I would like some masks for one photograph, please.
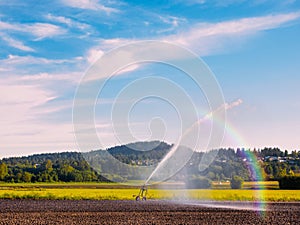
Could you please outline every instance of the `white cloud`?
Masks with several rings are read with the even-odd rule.
[[[196,24],[191,28],[181,33],[157,38],[160,40],[178,44],[191,49],[202,56],[205,55],[210,55],[223,49],[228,43],[228,41],[235,41],[255,34],[259,32],[277,28],[288,23],[289,22],[294,21],[300,18],[300,13],[293,13],[274,15],[270,15],[259,17],[253,17],[221,22],[215,23],[200,23]],[[87,60],[90,64],[93,62],[106,52],[120,46],[121,46],[137,40],[129,39],[116,38],[112,39],[104,39],[100,40],[98,45],[90,49],[87,53]],[[124,70],[126,72],[133,71],[139,68],[139,66],[135,66],[130,68],[128,71]],[[118,74],[122,74],[121,70]],[[174,57],[180,57],[175,55],[174,55]]]
[[[229,41],[243,39],[256,34],[259,32],[278,28],[290,22],[295,21],[300,18],[300,13],[298,12],[285,14],[270,15],[259,17],[252,17],[214,23],[199,23],[192,26],[191,28],[172,35],[158,37],[157,40],[160,40],[178,44],[191,49],[202,56],[205,55],[210,55],[224,48]],[[134,41],[141,41],[141,39],[112,38],[114,39],[101,39],[98,44],[90,49],[87,54],[87,58],[89,63],[93,62],[106,52],[113,49]]]
[[[1,35],[1,39],[7,43],[10,46],[23,51],[33,52],[35,50],[30,47],[25,45],[22,41],[14,39],[9,35],[2,32],[8,31],[14,33],[20,33],[29,34],[35,37],[35,40],[40,40],[49,37],[51,37],[64,34],[66,31],[60,27],[52,24],[46,23],[21,24],[19,23],[9,23],[0,21],[0,31],[2,31]]]
[[[0,21],[0,30],[19,32],[30,34],[35,37],[36,37],[36,40],[40,40],[44,38],[51,37],[64,34],[67,31],[60,27],[52,24],[46,23],[37,23],[27,24],[13,23],[9,23]]]
[[[120,38],[114,38],[112,39],[103,39],[100,41],[100,45],[102,49],[109,50],[113,49],[114,48],[119,47],[123,45],[127,44],[135,40],[130,39]]]
[[[96,47],[94,47],[88,50],[86,58],[88,63],[91,64],[101,57],[104,53],[103,49],[102,51],[97,45]]]
[[[191,49],[198,54],[202,56],[207,55],[211,55],[222,50],[232,43],[238,43],[239,40],[243,40],[249,36],[255,35],[259,32],[277,28],[287,24],[300,18],[300,13],[293,13],[274,15],[270,15],[259,17],[244,18],[235,20],[226,21],[215,23],[200,23],[196,24],[191,28],[181,33],[167,36],[163,36],[157,39],[159,40],[177,44]],[[87,62],[91,64],[106,52],[121,46],[137,40],[120,38],[115,38],[113,39],[101,39],[97,45],[88,50],[87,55]],[[141,65],[133,65],[118,72],[117,75],[137,70]],[[128,61],[132,58],[136,58],[137,56],[132,56],[132,52],[122,52],[122,57]],[[169,50],[165,50],[159,53],[162,59],[167,59],[164,57],[170,57]],[[172,58],[182,59],[184,56],[178,52],[173,52]],[[91,76],[89,77],[88,81],[95,79],[99,79],[99,75],[95,73],[95,77]],[[102,68],[104,72],[108,68]],[[138,53],[143,55],[143,52]]]
[[[5,131],[10,130],[10,125],[20,123],[18,122],[27,121],[32,118],[34,118],[35,112],[34,108],[44,104],[50,100],[55,98],[56,96],[51,93],[51,92],[43,90],[43,89],[37,86],[31,85],[26,85],[7,83],[6,81],[2,81],[0,84],[1,93],[0,91],[0,107],[1,127],[6,127]]]
[[[91,65],[97,61],[104,53],[109,51],[113,49],[130,43],[134,41],[135,40],[127,39],[121,39],[115,38],[117,39],[104,39],[100,40],[98,45],[91,48],[87,51],[86,56],[87,62]],[[141,64],[131,64],[133,65],[129,65],[122,69],[116,72],[114,75],[121,75],[134,71],[138,69],[143,65]]]
[[[50,59],[38,57],[30,56],[31,55],[25,56],[11,55],[7,55],[9,56],[5,59],[0,60],[0,65],[12,66],[19,65],[31,65],[36,64],[40,65],[51,64],[58,64],[73,63],[77,63],[81,61],[82,61],[82,57],[76,57],[72,59]]]
[[[0,30],[20,30],[20,27],[17,25],[15,25],[15,26],[9,23],[4,22],[0,21]]]
[[[118,12],[118,10],[114,8],[108,7],[104,5],[99,3],[99,1],[95,0],[62,0],[63,3],[68,6],[76,8],[92,10],[101,11],[103,11],[107,13],[111,13]]]
[[[25,103],[28,107],[28,108],[42,104],[54,98],[54,96],[50,93],[35,86],[26,85],[8,84],[4,82],[5,83],[0,83],[1,89],[0,102],[1,106],[2,104],[17,105],[21,105]]]
[[[54,123],[43,118],[56,114],[61,115],[62,110],[71,109],[72,105],[72,100],[60,100],[55,90],[50,90],[42,85],[44,79],[54,79],[49,75],[41,75],[39,80],[32,80],[28,77],[8,77],[0,80],[0,126],[5,129],[0,129],[0,148],[5,152],[0,152],[1,156],[6,155],[27,154],[42,150],[45,151],[60,151],[67,148],[75,149],[75,145],[72,125],[71,120],[62,122]]]
[[[45,15],[47,16],[45,17],[49,20],[53,22],[57,22],[63,24],[65,24],[70,27],[74,27],[81,30],[89,29],[90,27],[90,25],[84,23],[78,22],[66,17],[60,16],[55,16],[51,14]]]
[[[70,18],[68,18],[61,16],[55,16],[51,14],[47,14],[49,15],[46,15],[46,18],[54,22],[56,22],[68,25],[68,26],[72,26],[73,22]]]
[[[216,48],[222,48],[226,43],[227,39],[232,39],[244,37],[255,34],[258,32],[277,28],[289,22],[294,21],[300,18],[300,12],[295,12],[297,13],[292,13],[275,15],[271,15],[259,17],[253,17],[221,22],[217,23],[198,23],[188,30],[183,32],[179,34],[172,35],[162,38],[163,40],[177,43],[190,48],[197,52],[200,52],[201,55],[208,55],[215,51]]]
[[[185,18],[176,17],[172,16],[159,16],[159,19],[165,24],[169,25],[170,27],[163,29],[157,31],[158,34],[166,32],[174,31],[176,29],[182,24],[187,22]]]
[[[23,122],[14,124],[10,124],[8,129],[0,131],[0,153],[1,157],[6,156],[21,156],[38,153],[46,152],[50,152],[73,151],[77,149],[76,143],[74,137],[73,131],[73,127],[71,122],[62,123],[58,123],[54,124],[41,122],[23,121]]]
[[[195,4],[203,4],[207,2],[206,0],[189,0],[185,1],[187,2]]]
[[[2,40],[6,42],[8,45],[12,47],[23,51],[34,52],[34,48],[33,50],[31,47],[24,45],[24,43],[18,40],[12,38],[6,35],[0,33]]]
[[[120,75],[122,74],[131,72],[136,70],[140,68],[141,66],[141,64],[134,64],[130,65],[122,69],[115,74],[116,75]]]
[[[183,22],[186,22],[186,20],[187,19],[178,17],[170,16],[159,16],[160,20],[164,23],[172,25],[173,28],[178,27],[179,24]]]
[[[246,0],[208,0],[175,0],[179,3],[182,3],[188,5],[202,5],[211,4],[216,7],[226,7],[230,5],[236,4],[240,4],[244,2],[246,2]],[[264,0],[254,0],[250,3],[257,1],[266,1]]]
[[[31,82],[35,82],[41,84],[44,82],[55,81],[68,81],[75,82],[79,81],[82,75],[82,73],[77,72],[59,73],[48,73],[44,72],[44,73],[35,74],[31,75],[26,75],[22,76],[19,78],[14,78],[17,79],[20,81]]]
[[[52,24],[44,23],[36,23],[32,25],[28,25],[27,28],[30,29],[30,33],[37,37],[36,41],[47,37],[51,37],[63,34],[67,31],[64,30],[60,27]]]
[[[101,39],[97,45],[89,49],[86,54],[86,58],[88,63],[91,64],[101,57],[104,53],[115,48],[129,43],[133,41],[134,40],[118,38],[113,38],[115,39]]]
[[[5,72],[10,71],[10,69],[2,67],[0,67],[0,72]]]

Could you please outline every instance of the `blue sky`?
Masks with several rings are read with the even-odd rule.
[[[61,0],[43,1],[43,5],[36,1],[5,0],[0,2],[0,119],[0,156],[23,155],[40,152],[50,152],[77,149],[72,123],[72,105],[75,92],[80,80],[92,63],[107,51],[130,42],[145,40],[158,40],[170,42],[191,50],[201,57],[214,73],[222,88],[225,100],[231,102],[241,98],[244,104],[227,111],[228,121],[235,130],[237,134],[226,134],[223,146],[261,148],[267,146],[275,146],[290,150],[299,149],[300,121],[299,117],[300,49],[299,39],[300,33],[300,1],[294,0],[281,1],[269,0],[210,0],[139,1]],[[144,67],[132,67],[123,72],[124,76],[118,76],[111,81],[104,95],[103,103],[98,109],[97,126],[107,135],[105,146],[118,145],[118,140],[113,138],[112,129],[108,129],[110,107],[111,101],[122,87],[138,77],[161,74],[187,88],[199,108],[199,113],[204,114],[208,110],[204,100],[190,82],[181,77],[174,79],[167,74],[174,73],[171,68],[165,68],[161,65],[149,65]],[[147,127],[149,120],[160,115],[145,106],[141,105],[136,108],[134,122],[140,126],[136,132]],[[161,107],[163,114],[172,115],[164,123],[172,125],[171,119],[176,116],[170,106],[164,106],[158,101],[156,107]],[[172,143],[177,134],[173,131],[165,140]]]

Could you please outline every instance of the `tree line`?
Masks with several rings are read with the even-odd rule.
[[[140,142],[127,145],[118,146],[105,150],[94,151],[90,153],[90,157],[98,162],[94,167],[92,159],[89,164],[83,154],[76,152],[70,152],[42,154],[20,157],[3,158],[0,162],[0,181],[10,182],[93,182],[108,181],[109,176],[102,171],[101,166],[111,162],[102,157],[103,151],[107,151],[121,162],[135,166],[157,165],[162,158],[168,153],[172,146],[165,142]],[[300,162],[300,152],[294,151],[290,153],[281,150],[277,148],[265,148],[260,150],[230,149],[232,148],[225,149],[213,150],[207,153],[199,152],[195,152],[184,168],[177,173],[172,179],[177,180],[185,180],[188,175],[192,179],[196,177],[203,177],[212,181],[221,181],[230,180],[234,177],[240,177],[243,181],[266,180],[277,180],[281,177],[289,175],[299,174]],[[120,176],[120,181],[137,179],[143,176],[140,174],[135,174],[131,171],[126,171],[117,165],[109,165],[114,168],[115,174],[111,175],[116,177]],[[204,154],[216,155],[212,163],[203,170],[199,166]],[[255,166],[260,168],[261,176],[259,177],[254,173],[253,169]],[[271,161],[269,157],[273,157]]]
[[[74,152],[63,152],[65,153],[44,154],[34,155],[26,157],[17,157],[5,158],[0,161],[0,179],[1,181],[18,183],[23,182],[80,182],[101,181],[105,180],[104,178],[91,168],[87,162],[84,159],[80,153]]]

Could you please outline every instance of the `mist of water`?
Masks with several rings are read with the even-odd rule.
[[[161,161],[159,163],[155,169],[153,171],[145,182],[146,186],[153,177],[157,174],[157,173],[165,171],[163,170],[175,171],[178,166],[178,161],[182,161],[187,162],[189,157],[191,156],[189,152],[191,149],[186,148],[182,147],[184,146],[179,146],[184,142],[180,141],[181,142],[175,145],[174,145]],[[214,114],[218,113],[220,111],[225,109],[226,110],[233,108],[240,105],[242,102],[241,98],[229,104],[227,103],[221,106],[215,110],[210,112],[200,119],[198,120],[189,127],[183,134],[181,138],[182,139],[186,138],[189,135],[197,128],[203,123],[212,118]],[[195,152],[195,149],[191,150]],[[174,157],[175,153],[177,155]]]
[[[259,211],[263,212],[268,210],[267,208],[262,206],[260,203],[254,202],[213,202],[201,202],[191,201],[189,202],[181,202],[181,203],[189,205],[202,206],[202,207],[215,208],[231,209],[238,210],[243,210],[254,211],[259,212]]]

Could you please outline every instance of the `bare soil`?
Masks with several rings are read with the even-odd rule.
[[[253,224],[257,225],[262,224],[300,224],[300,203],[269,203],[266,211],[258,211],[245,209],[255,207],[255,203],[245,202],[234,203],[224,202],[215,203],[213,202],[207,202],[199,204],[196,202],[191,202],[181,203],[173,201],[160,201],[156,200],[143,202],[129,201],[103,201],[81,200],[77,201],[71,200],[0,200],[0,225],[5,224],[97,224],[173,224],[171,225],[183,224]],[[229,206],[236,209],[225,208]]]

